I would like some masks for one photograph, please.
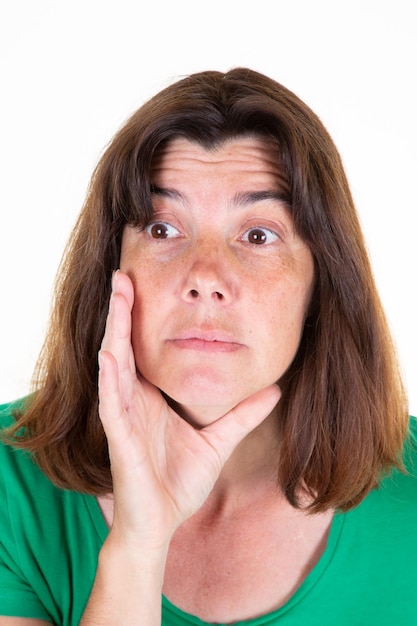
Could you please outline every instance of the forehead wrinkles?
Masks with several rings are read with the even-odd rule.
[[[191,170],[195,173],[203,173],[212,170],[218,175],[219,169],[223,169],[225,174],[236,172],[238,174],[244,172],[270,176],[274,179],[273,187],[289,197],[289,187],[287,178],[280,164],[276,143],[271,140],[260,138],[246,137],[226,141],[217,147],[207,149],[196,142],[180,138],[174,139],[155,153],[151,169],[151,177],[154,182],[160,179],[161,175],[169,175],[170,184],[175,183],[176,175],[180,176]]]

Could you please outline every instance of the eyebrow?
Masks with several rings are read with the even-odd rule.
[[[151,184],[151,194],[159,195],[161,196],[179,200],[183,200],[183,197],[181,193],[176,190],[172,188],[165,188],[155,185],[156,184]]]
[[[237,192],[233,197],[231,203],[232,206],[238,206],[255,204],[265,200],[273,200],[286,205],[289,206],[289,200],[288,195],[277,190],[270,189],[270,190],[251,191],[243,192]],[[184,201],[184,196],[178,191],[172,188],[165,188],[155,185],[151,185],[151,193],[161,196],[171,198],[177,200]]]
[[[288,195],[282,192],[275,190],[270,189],[270,190],[251,191],[245,192],[239,192],[235,194],[232,200],[232,205],[249,205],[254,204],[260,202],[264,200],[272,200],[289,205]]]

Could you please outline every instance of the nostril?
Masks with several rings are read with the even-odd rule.
[[[194,289],[190,289],[188,293],[191,298],[192,299],[196,299],[200,298],[200,295],[204,296],[202,295],[204,294],[199,292],[201,291]],[[211,292],[211,297],[216,300],[223,300],[224,296],[222,292],[216,291]]]

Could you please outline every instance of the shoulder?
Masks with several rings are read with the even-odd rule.
[[[99,509],[95,498],[82,493],[63,489],[52,482],[39,467],[28,450],[19,448],[1,441],[1,431],[13,423],[14,415],[24,408],[27,398],[0,407],[0,543],[7,537],[21,547],[36,540],[43,545],[42,552],[47,552],[47,546],[51,545],[51,552],[55,552],[64,539],[68,540],[79,532],[90,533],[94,539],[98,535],[104,536],[103,522],[100,518]],[[7,527],[14,529],[11,534],[6,532]],[[27,555],[34,550],[28,545]]]
[[[388,511],[407,514],[417,525],[417,418],[411,415],[409,423],[408,435],[404,444],[402,455],[403,467],[403,471],[397,469],[391,470],[387,476],[382,480],[379,486],[371,495],[370,500],[376,502],[383,501]]]
[[[76,528],[85,526],[86,519],[93,522],[94,527],[98,525],[100,536],[104,535],[105,527],[95,498],[84,493],[61,488],[52,482],[44,473],[37,464],[30,451],[5,443],[1,436],[2,431],[12,425],[16,415],[23,411],[26,404],[30,398],[24,398],[11,403],[0,405],[0,523],[6,516],[15,527],[14,536],[18,532],[24,533],[25,529],[37,527],[43,536],[52,536],[56,529],[65,529],[70,533]]]
[[[7,444],[3,440],[0,444],[0,604],[7,602],[8,611],[39,617],[47,615],[51,622],[57,624],[62,622],[62,615],[74,615],[72,623],[78,623],[93,583],[99,550],[107,534],[107,530],[95,498],[76,492],[64,490],[53,484],[36,464],[29,452]],[[25,407],[26,399],[0,406],[0,431],[13,424],[14,414]]]
[[[417,417],[414,416],[410,416],[409,427],[409,433],[405,448],[406,454],[407,456],[407,449],[415,458],[417,455]]]
[[[63,509],[67,508],[70,502],[75,509],[82,495],[75,492],[66,491],[57,486],[44,474],[35,461],[31,452],[26,449],[6,443],[1,435],[7,428],[13,424],[19,414],[23,412],[27,403],[30,398],[25,398],[0,406],[0,513],[0,517],[4,517],[4,509],[6,509],[8,518],[17,528],[21,529],[41,523],[46,527],[52,524],[62,524]]]
[[[30,399],[31,396],[28,396],[15,400],[11,402],[0,404],[0,431],[12,425],[15,420],[15,415],[24,410],[25,406]]]
[[[410,417],[408,432],[401,454],[402,468],[392,468],[380,478],[378,485],[370,491],[358,506],[350,510],[348,516],[349,520],[360,520],[360,526],[363,530],[367,525],[375,531],[376,524],[380,529],[384,528],[389,533],[392,529],[393,519],[403,530],[407,528],[408,532],[412,532],[413,536],[417,537],[417,421],[416,417]]]
[[[6,430],[13,425],[19,412],[23,411],[27,399],[23,398],[16,401],[0,405],[0,461],[1,471],[0,475],[2,479],[0,485],[2,490],[7,487],[8,491],[11,487],[11,485],[20,473],[17,471],[17,467],[23,464],[25,466],[32,465],[32,461],[28,453],[13,447],[4,441],[4,435]]]
[[[29,395],[7,403],[0,404],[0,443],[4,448],[4,442],[8,435],[8,429],[15,427],[16,423],[19,423],[19,418],[23,415],[33,396],[34,395]]]
[[[405,442],[403,453],[403,461],[406,472],[406,475],[417,480],[417,418],[411,415],[409,423],[408,436]]]
[[[4,441],[4,434],[6,430],[13,425],[19,413],[23,411],[28,398],[24,398],[5,404],[0,405],[0,461],[1,471],[0,475],[2,479],[0,483],[0,488],[11,492],[15,482],[19,482],[23,476],[25,481],[30,480],[32,475],[32,468],[35,469],[35,465],[32,460],[31,455],[26,451],[21,449],[15,448]]]

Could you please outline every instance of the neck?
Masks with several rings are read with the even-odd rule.
[[[238,445],[225,465],[204,507],[206,512],[210,508],[215,512],[227,515],[228,513],[246,506],[259,498],[263,498],[268,494],[272,494],[275,499],[279,491],[277,476],[278,440],[275,410],[253,431]]]

